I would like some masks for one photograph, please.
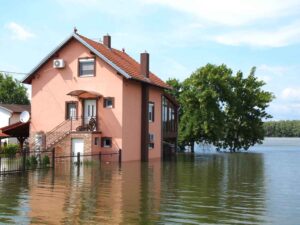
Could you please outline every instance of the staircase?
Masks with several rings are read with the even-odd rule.
[[[50,131],[46,133],[46,149],[49,149],[59,142],[63,139],[73,131],[76,131],[76,128],[80,127],[82,123],[82,119],[80,118],[72,118],[64,121],[60,124]]]

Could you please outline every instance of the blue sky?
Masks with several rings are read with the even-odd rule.
[[[108,33],[112,36],[112,46],[119,49],[124,47],[127,53],[139,60],[139,53],[147,50],[150,54],[150,64],[151,70],[165,80],[172,76],[182,80],[198,68],[208,63],[219,64],[225,63],[235,71],[241,70],[247,75],[253,65],[257,67],[257,76],[268,84],[264,88],[273,92],[276,97],[269,109],[275,120],[284,119],[300,119],[300,0],[229,0],[225,1],[209,0],[125,0],[104,1],[90,0],[55,0],[49,1],[27,0],[21,1],[11,0],[2,4],[0,11],[0,70],[22,72],[29,72],[39,61],[72,32],[75,25],[80,33],[91,38],[99,40],[104,35]],[[20,79],[24,76],[15,74],[16,78]]]

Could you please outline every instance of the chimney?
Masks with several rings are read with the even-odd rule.
[[[149,78],[149,53],[147,53],[146,51],[143,53],[141,53],[140,58],[140,69],[141,75],[142,75],[147,78]]]
[[[103,44],[110,49],[111,47],[111,36],[107,34],[108,35],[103,36]]]

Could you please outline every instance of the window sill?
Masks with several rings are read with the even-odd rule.
[[[83,75],[79,76],[81,75],[77,76],[80,78],[91,77],[95,77],[95,75]]]

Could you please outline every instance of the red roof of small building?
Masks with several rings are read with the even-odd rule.
[[[10,136],[4,133],[0,132],[0,139],[3,138],[9,137]]]
[[[29,128],[30,122],[22,123],[23,122],[18,122],[13,124],[0,128],[0,133],[3,132],[6,134],[7,134],[12,137],[28,137],[29,135]]]

